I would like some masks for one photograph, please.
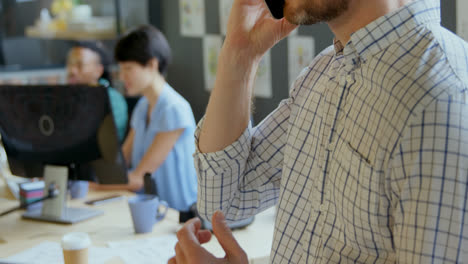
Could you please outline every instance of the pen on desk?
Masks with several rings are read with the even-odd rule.
[[[116,196],[107,197],[103,198],[89,201],[84,202],[87,204],[92,205],[97,205],[106,203],[123,199],[124,197],[125,196],[118,195]]]

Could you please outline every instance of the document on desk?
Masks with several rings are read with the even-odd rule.
[[[109,242],[108,245],[110,248],[115,250],[119,252],[119,256],[126,264],[132,263],[147,264],[162,263],[167,263],[168,260],[176,254],[174,249],[177,242],[176,235],[169,235],[143,239],[122,241],[118,242]]]
[[[5,259],[0,259],[0,262],[13,263],[23,263],[46,264],[55,263],[60,264],[64,263],[62,250],[60,244],[56,242],[45,241],[34,247],[26,250],[13,256],[9,257]],[[89,251],[89,264],[102,264],[115,257],[119,255],[112,248],[105,248],[91,247]]]

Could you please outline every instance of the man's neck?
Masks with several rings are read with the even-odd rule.
[[[336,19],[328,22],[329,26],[335,35],[336,39],[340,41],[345,46],[350,39],[352,34],[362,28],[363,28],[378,18],[396,10],[414,0],[354,0],[350,2],[348,10]]]

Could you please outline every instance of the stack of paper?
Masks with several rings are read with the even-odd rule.
[[[112,242],[108,243],[109,247],[119,252],[119,256],[126,264],[133,263],[147,264],[162,263],[167,263],[169,259],[175,255],[175,251],[174,249],[177,242],[177,239],[175,235],[164,236],[137,240],[132,240],[117,242]]]
[[[115,258],[120,258],[123,262],[128,264],[133,263],[137,263],[142,264],[149,263],[153,264],[158,263],[167,263],[170,258],[175,255],[174,248],[178,240],[174,234],[169,236],[164,236],[144,239],[115,242],[108,243],[108,248],[91,247],[89,253],[89,264],[104,264],[108,261]],[[20,253],[5,259],[0,259],[0,262],[13,263],[23,263],[46,264],[55,263],[60,264],[64,263],[62,250],[60,244],[56,242],[45,241],[34,247],[26,250]]]
[[[5,259],[0,259],[0,262],[13,263],[25,263],[44,264],[48,264],[55,263],[60,264],[64,263],[62,250],[60,244],[56,242],[52,242],[46,241],[30,249],[28,249],[18,254]],[[109,260],[117,255],[115,251],[109,248],[105,248],[91,247],[89,253],[89,264],[102,264]]]

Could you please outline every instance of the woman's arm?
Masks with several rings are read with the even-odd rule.
[[[152,172],[159,168],[166,158],[185,129],[184,128],[180,129],[167,132],[163,132],[156,134],[155,138],[140,162],[137,166],[132,172],[134,178],[135,177],[136,182],[141,183],[136,185],[135,188],[138,187],[137,190],[143,187],[144,175],[147,172]]]
[[[147,172],[153,172],[164,162],[167,156],[173,148],[178,139],[183,132],[184,128],[167,132],[156,133],[156,135],[147,151],[140,162],[134,170],[128,175],[129,183],[125,185],[120,184],[112,185],[114,184],[107,185],[91,184],[90,187],[97,190],[122,190],[137,191],[143,187],[144,181],[144,174]],[[127,139],[125,144],[127,143]]]
[[[133,128],[131,128],[123,144],[122,149],[123,155],[126,162],[127,167],[131,167],[131,155],[133,147],[135,132]]]

